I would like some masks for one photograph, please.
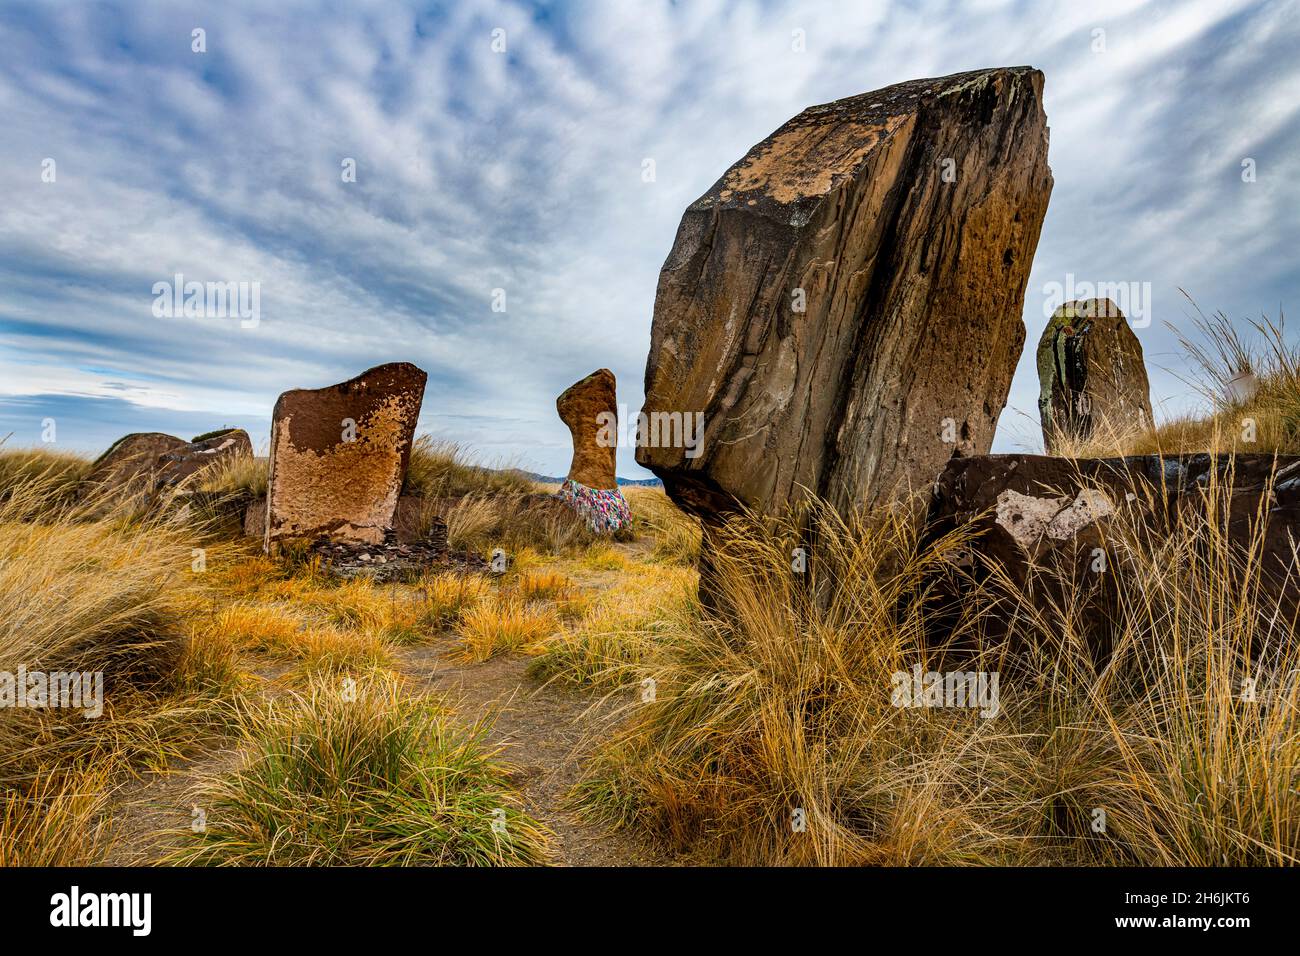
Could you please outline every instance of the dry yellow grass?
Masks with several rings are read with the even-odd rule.
[[[535,650],[542,640],[556,631],[559,626],[559,620],[554,611],[547,607],[523,602],[507,597],[499,597],[475,605],[462,614],[458,629],[459,639],[465,658],[472,661],[484,661],[500,653],[527,652]]]
[[[575,587],[574,582],[564,574],[553,571],[528,571],[518,575],[512,582],[512,588],[524,601],[564,600],[574,593]]]
[[[698,520],[684,513],[674,505],[661,488],[633,486],[623,489],[631,507],[637,533],[654,539],[654,556],[659,560],[693,566],[698,557],[701,543],[701,530]]]
[[[962,531],[921,549],[917,522],[903,512],[854,516],[843,521],[817,504],[817,558],[806,580],[790,573],[788,555],[806,520],[733,522],[718,538],[720,616],[689,614],[669,619],[647,655],[593,645],[604,657],[629,656],[622,678],[652,688],[621,711],[625,722],[588,773],[580,792],[587,808],[608,821],[648,828],[661,838],[731,861],[758,864],[1009,864],[1272,865],[1300,863],[1300,804],[1286,795],[1300,771],[1300,711],[1296,706],[1300,648],[1271,630],[1276,616],[1258,585],[1259,563],[1234,551],[1215,519],[1188,515],[1156,546],[1136,526],[1111,530],[1127,561],[1114,656],[1100,672],[1087,652],[1088,608],[1071,593],[1056,607],[1016,589],[973,584],[964,599],[956,634],[979,636],[992,615],[1013,629],[1007,642],[943,667],[925,643],[926,609],[915,597],[933,576],[948,573],[965,546]],[[891,698],[894,675],[921,669],[1001,673],[999,710],[988,720],[972,709],[899,708]],[[1271,690],[1248,702],[1241,691],[1246,677]]]
[[[698,577],[694,569],[656,564],[631,564],[623,580],[597,598],[589,599],[589,606],[540,646],[541,653],[531,672],[542,677],[598,685],[617,685],[644,679],[641,667],[650,661],[662,641],[665,630],[693,604]]]

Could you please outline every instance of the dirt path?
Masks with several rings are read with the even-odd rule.
[[[520,655],[498,657],[482,663],[463,663],[450,639],[404,650],[397,658],[404,673],[426,689],[446,696],[463,722],[490,721],[489,742],[502,748],[502,757],[517,769],[516,785],[520,788],[528,812],[553,830],[555,863],[570,866],[663,866],[683,863],[647,840],[623,830],[609,830],[582,817],[568,805],[568,797],[610,712],[619,704],[618,696],[603,701],[600,694],[559,682],[545,683],[526,675],[530,658]],[[618,571],[565,571],[587,591],[605,591],[620,579]],[[640,542],[612,546],[631,560],[642,557],[648,547]]]
[[[554,830],[553,851],[557,865],[599,866],[671,865],[673,861],[647,842],[623,831],[609,831],[584,819],[566,805],[570,790],[577,780],[590,731],[599,718],[586,712],[597,699],[592,695],[555,683],[543,685],[525,674],[529,659],[514,655],[471,664],[458,664],[452,646],[411,648],[398,656],[403,672],[425,689],[445,695],[461,722],[470,723],[485,719],[490,722],[489,742],[502,748],[502,757],[516,769],[514,783],[521,791],[527,812]]]
[[[602,701],[598,693],[558,682],[542,683],[526,674],[531,657],[516,654],[494,658],[482,663],[464,663],[452,635],[443,633],[425,644],[400,648],[394,654],[395,669],[411,682],[412,690],[443,695],[462,723],[488,722],[490,743],[501,748],[502,758],[517,770],[513,781],[522,794],[525,811],[553,830],[553,863],[564,866],[603,866],[676,865],[683,863],[634,833],[609,830],[582,817],[569,806],[569,795],[594,742],[605,729],[603,721],[619,701]],[[177,762],[167,774],[150,774],[122,788],[114,798],[114,827],[117,838],[108,861],[112,865],[153,864],[182,843],[193,818],[190,796],[193,786],[206,775],[232,770],[240,761],[236,742],[230,741],[190,760]],[[605,591],[619,579],[618,571],[580,570],[572,575],[584,590]],[[640,557],[643,547],[635,544],[614,546],[630,558]]]

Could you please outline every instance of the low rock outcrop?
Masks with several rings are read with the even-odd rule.
[[[1152,423],[1148,376],[1145,369],[1141,344],[1117,305],[1107,298],[1068,302],[1055,311],[1040,339],[1036,353],[1040,384],[1039,411],[1045,446],[1050,453],[1072,444],[1092,440],[1120,443],[1125,436],[1148,429]]]
[[[231,428],[196,436],[192,441],[164,452],[158,457],[156,484],[160,487],[173,487],[187,481],[194,475],[217,464],[227,462],[240,457],[250,457],[254,454],[251,440],[243,429]]]
[[[83,488],[90,493],[140,493],[152,490],[159,471],[159,460],[165,455],[187,447],[188,443],[180,438],[162,433],[130,433],[119,439],[94,461],[83,482]]]
[[[289,391],[280,396],[273,412],[265,548],[273,552],[283,540],[299,539],[313,541],[323,538],[336,543],[381,544],[392,526],[409,459],[427,375],[410,363],[393,363],[373,368],[346,382],[322,389]]]
[[[752,149],[687,210],[659,277],[645,381],[644,433],[636,459],[660,477],[674,502],[707,520],[742,507],[775,514],[811,491],[841,510],[928,488],[950,457],[987,453],[1024,342],[1023,293],[1052,187],[1040,71],[1022,66],[917,80],[807,109]],[[703,425],[703,442],[683,440]]]
[[[1114,613],[1123,588],[1136,595],[1131,547],[1151,553],[1180,534],[1203,549],[1217,542],[1226,555],[1255,554],[1260,604],[1282,627],[1294,627],[1300,604],[1300,573],[1295,550],[1300,541],[1300,457],[1198,454],[1164,458],[1153,456],[1079,460],[1031,455],[994,455],[952,460],[937,480],[930,505],[928,531],[930,539],[966,525],[976,534],[961,562],[961,579],[971,583],[1000,579],[1027,596],[1048,616],[1071,599],[1079,602],[1075,625],[1084,629],[1099,659],[1110,651]],[[961,601],[961,585],[936,592],[938,603]],[[1252,566],[1241,560],[1238,572]]]

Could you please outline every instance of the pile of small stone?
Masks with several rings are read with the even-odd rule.
[[[436,518],[428,533],[421,540],[402,543],[392,531],[387,532],[381,544],[335,543],[324,537],[317,539],[310,548],[311,553],[320,556],[323,567],[339,577],[348,578],[367,576],[381,582],[413,579],[430,570],[488,571],[488,562],[480,555],[467,551],[453,551],[448,544],[446,523]]]

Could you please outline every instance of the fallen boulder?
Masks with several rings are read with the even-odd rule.
[[[124,494],[147,493],[152,491],[158,475],[160,458],[189,444],[180,438],[162,433],[131,433],[119,439],[94,461],[82,483],[83,492],[91,494]]]
[[[253,457],[252,441],[244,430],[236,428],[228,428],[197,436],[190,442],[162,453],[158,458],[156,484],[160,488],[173,487],[181,484],[199,472],[219,463],[227,462],[242,457]]]
[[[321,538],[338,543],[380,544],[392,526],[409,459],[427,375],[410,363],[392,363],[370,369],[347,382],[315,390],[298,389],[281,394],[273,411],[265,548],[273,553],[283,541],[294,539],[313,541]]]
[[[1118,306],[1107,298],[1066,302],[1052,316],[1039,341],[1036,355],[1040,382],[1039,411],[1045,446],[1049,454],[1074,443],[1092,440],[1120,444],[1125,436],[1147,430],[1153,422],[1148,383],[1141,345]]]
[[[1020,66],[914,81],[809,108],[753,148],[686,211],[659,278],[636,460],[659,476],[676,504],[708,520],[743,507],[777,514],[811,491],[842,510],[928,488],[951,456],[987,453],[1023,344],[1022,299],[1052,185],[1040,71]]]
[[[1234,574],[1257,574],[1258,602],[1278,622],[1294,627],[1300,607],[1300,570],[1295,549],[1300,540],[1300,456],[1194,454],[1174,457],[1144,456],[1078,460],[1034,455],[993,455],[951,460],[936,482],[930,502],[926,537],[930,541],[964,526],[974,534],[969,549],[955,562],[961,572],[933,592],[936,606],[958,607],[967,588],[981,583],[1010,588],[1029,598],[1046,619],[1074,604],[1074,626],[1082,629],[1099,661],[1110,652],[1118,604],[1125,595],[1139,594],[1131,576],[1152,568],[1133,564],[1134,550],[1154,555],[1169,541],[1192,540],[1199,548],[1221,546],[1221,558]],[[994,640],[1005,634],[1005,616],[988,619]]]
[[[599,533],[612,533],[630,522],[630,508],[618,485],[616,476],[617,428],[616,379],[608,369],[599,369],[568,388],[557,399],[557,412],[570,431],[573,445],[572,465],[556,495],[585,521],[590,529]]]

